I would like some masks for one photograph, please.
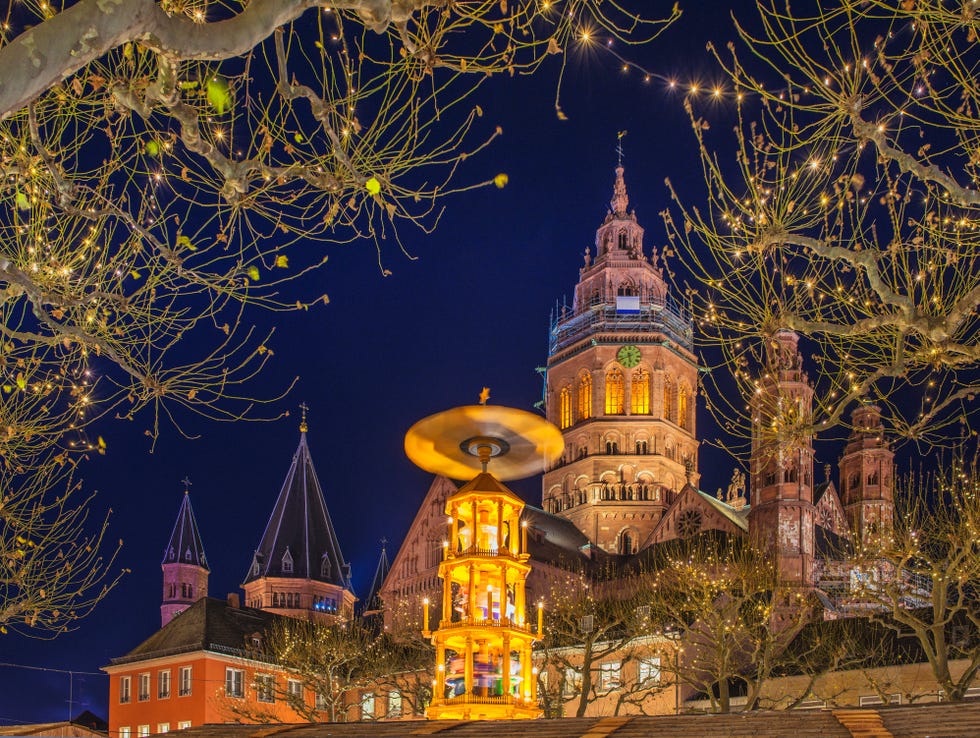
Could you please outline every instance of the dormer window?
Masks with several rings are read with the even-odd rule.
[[[330,562],[326,554],[321,558],[320,576],[324,578],[329,578],[331,574],[331,567]]]
[[[175,551],[172,545],[169,549],[168,556],[170,561],[171,561],[175,560]]]
[[[289,574],[293,573],[293,559],[287,547],[287,549],[282,558],[282,572],[285,574]]]

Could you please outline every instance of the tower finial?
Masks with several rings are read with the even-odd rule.
[[[489,399],[490,395],[490,391],[489,387],[483,387],[479,395],[479,405],[486,405]]]
[[[617,166],[615,170],[616,176],[613,195],[610,206],[614,214],[621,217],[626,215],[629,202],[624,177],[624,168],[622,164],[623,153],[621,140],[628,133],[624,130],[617,133]]]
[[[189,494],[189,487],[193,484],[186,474],[184,478],[180,481],[184,484],[184,491],[185,495]]]
[[[300,428],[301,433],[305,434],[308,430],[308,427],[306,417],[309,408],[305,401],[300,403],[299,407],[302,413]]]

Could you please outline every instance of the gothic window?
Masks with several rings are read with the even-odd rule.
[[[765,471],[764,478],[764,486],[770,486],[776,484],[776,474],[775,470],[770,470]]]
[[[610,455],[614,455],[619,453],[618,442],[614,440],[607,440],[605,443],[606,453]]]
[[[570,386],[566,386],[561,389],[559,397],[559,426],[563,429],[570,427],[572,424],[572,391]]]
[[[286,574],[293,573],[293,559],[287,547],[287,549],[282,558],[282,572]]]
[[[688,390],[685,386],[681,386],[678,392],[677,401],[677,422],[680,427],[686,429],[689,427],[688,396]]]
[[[644,440],[637,440],[635,443],[635,450],[636,454],[640,455],[644,455],[648,454],[648,441]]]
[[[617,291],[617,295],[622,297],[625,296],[637,296],[638,292],[636,288],[631,282],[625,282],[619,286]]]
[[[592,379],[590,373],[584,373],[579,380],[578,395],[578,416],[581,421],[592,417]]]
[[[701,530],[702,524],[702,515],[700,511],[693,509],[685,510],[678,518],[677,527],[677,532],[681,537],[686,538],[695,535]]]
[[[606,374],[605,389],[605,415],[619,415],[623,414],[624,408],[624,380],[622,372],[618,369],[614,368]]]
[[[628,236],[627,231],[623,230],[618,233],[618,247],[624,250],[628,248]]]
[[[856,473],[854,473],[849,476],[848,485],[848,490],[852,491],[858,488],[859,484],[859,475]]]
[[[670,377],[664,377],[663,417],[667,420],[674,422],[676,420],[675,411],[675,390],[674,385]]]
[[[649,414],[650,410],[650,376],[648,372],[643,369],[638,369],[633,372],[631,382],[631,413],[635,415],[642,415]]]
[[[619,553],[626,555],[631,554],[635,552],[635,541],[632,532],[628,530],[623,530],[620,535],[619,548]]]
[[[868,475],[867,484],[873,486],[878,486],[878,475],[877,471],[873,471],[872,473]]]

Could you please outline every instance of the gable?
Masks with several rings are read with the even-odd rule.
[[[815,524],[845,538],[850,538],[850,531],[847,523],[842,504],[833,482],[828,482],[815,503]]]
[[[431,571],[431,576],[435,578],[442,555],[442,542],[446,536],[446,500],[457,491],[456,485],[445,476],[435,476],[431,485],[397,553],[392,561],[389,574],[380,590],[382,599],[386,599],[396,591],[400,590],[406,582],[415,580],[421,575]]]
[[[725,503],[713,500],[690,485],[686,485],[680,492],[652,532],[642,548],[709,530],[717,530],[732,534],[741,534],[745,532],[744,528],[736,522],[735,512],[729,512]]]

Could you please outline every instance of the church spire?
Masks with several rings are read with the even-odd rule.
[[[184,478],[184,494],[177,518],[161,564],[163,572],[163,595],[161,609],[161,621],[163,627],[178,614],[202,597],[207,596],[209,570],[203,545],[189,497],[189,480]]]
[[[351,591],[350,566],[344,559],[316,472],[307,442],[306,408],[301,406],[303,413],[299,443],[243,585],[249,606],[287,611],[287,615],[298,611],[319,612],[347,619],[352,612],[354,599]]]
[[[380,593],[381,588],[385,581],[390,570],[390,566],[386,550],[386,539],[382,538],[380,555],[376,569],[368,595],[364,601],[363,615],[370,615],[379,612],[383,609],[383,603]]]

